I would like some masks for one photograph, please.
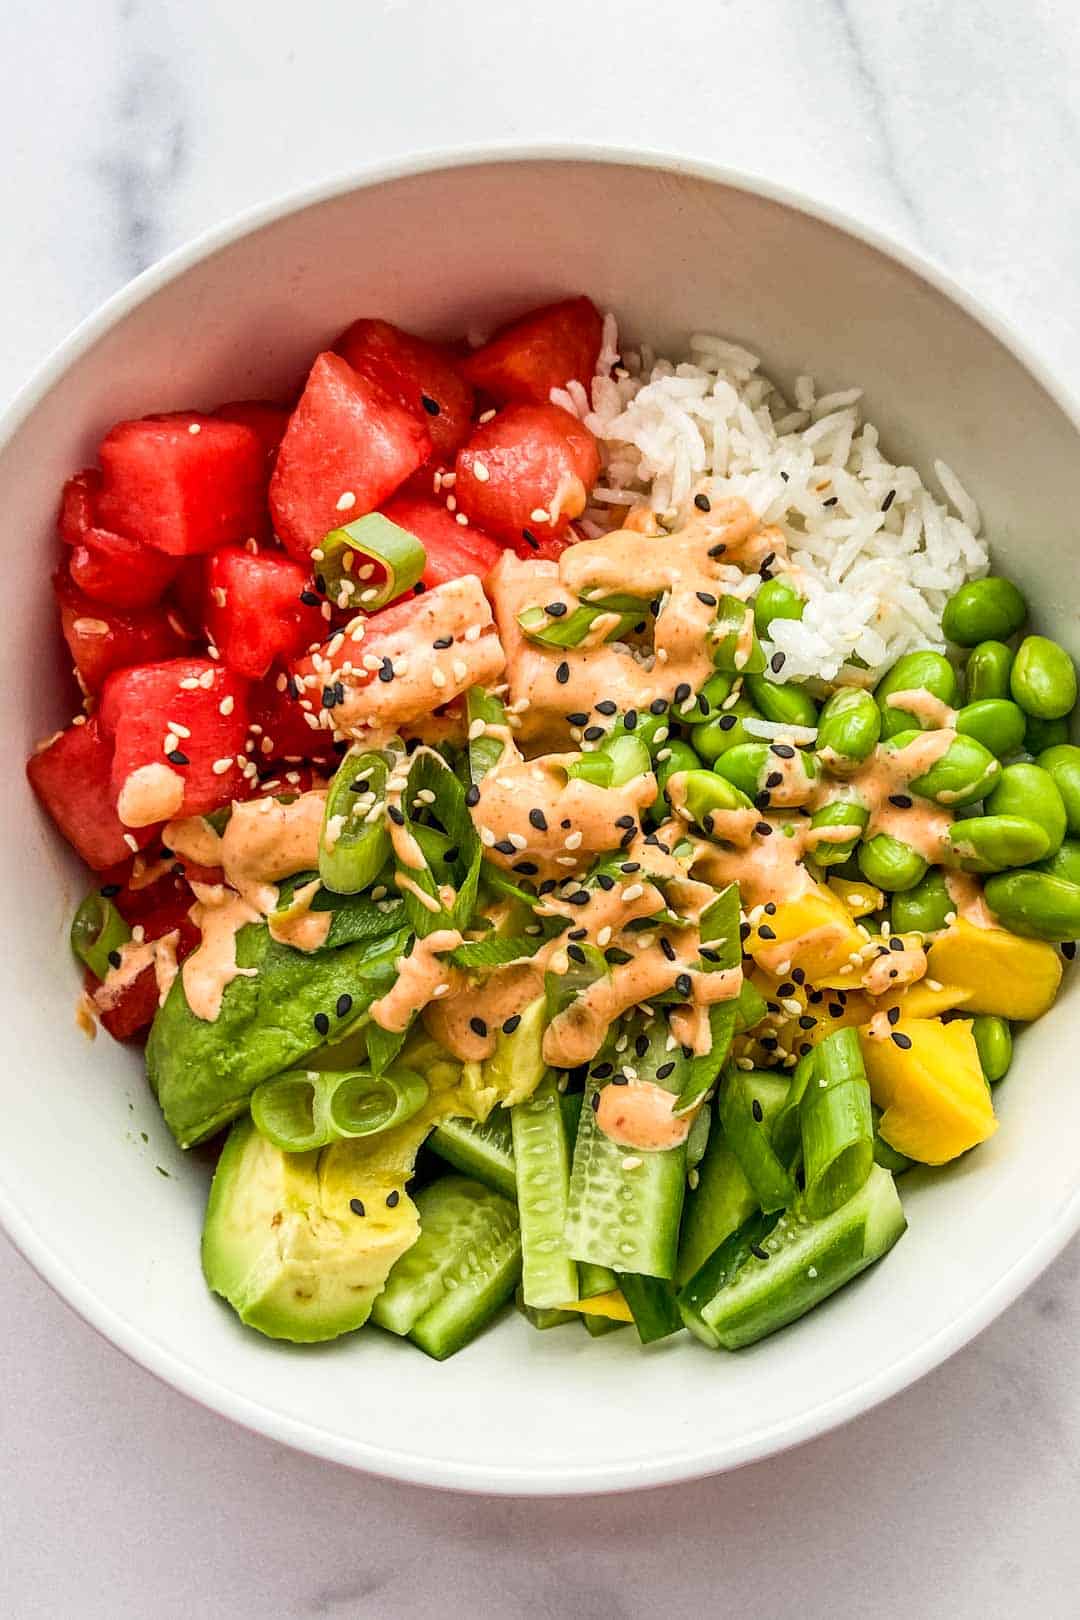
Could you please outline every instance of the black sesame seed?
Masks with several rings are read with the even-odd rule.
[[[563,818],[560,823],[561,828],[565,830],[570,830],[572,823],[569,818]]]
[[[398,1190],[394,1188],[387,1196],[385,1202],[387,1207],[391,1208],[395,1208],[399,1202],[400,1198],[400,1194]]]
[[[771,1052],[775,1051],[779,1046],[779,1041],[777,1037],[764,1035],[759,1038],[759,1043],[762,1049]]]
[[[102,886],[99,891],[103,898],[111,898],[120,893],[123,886],[117,883],[109,883]]]
[[[419,596],[425,593],[427,587],[422,580],[416,582],[412,588],[414,596]]]
[[[342,705],[345,701],[345,690],[343,682],[337,681],[334,685],[334,692],[337,705]]]
[[[319,598],[317,594],[309,590],[304,590],[300,595],[299,599],[303,605],[310,606],[319,606]]]
[[[772,657],[770,661],[770,666],[774,673],[779,673],[787,659],[783,652],[778,651]]]
[[[626,831],[620,840],[619,846],[620,850],[626,850],[633,842],[635,835],[635,829],[631,828]]]
[[[828,1005],[828,1012],[834,1018],[838,1018],[842,1017],[844,1013],[844,1009],[843,1005],[837,1002],[830,1002]]]
[[[805,971],[800,968],[796,968],[792,970],[791,977],[796,984],[802,986],[805,982]]]
[[[697,493],[694,498],[694,504],[701,512],[709,512],[711,509],[711,504],[709,498],[703,493]]]
[[[546,605],[544,612],[550,617],[555,618],[559,618],[563,616],[567,613],[567,604],[560,601],[554,601]]]
[[[687,682],[682,682],[677,685],[674,692],[674,703],[679,704],[687,700],[691,694],[691,686]]]
[[[625,814],[615,819],[614,823],[615,827],[624,828],[636,826],[635,818],[629,814]]]
[[[810,1004],[820,1004],[824,998],[824,993],[820,990],[813,990],[808,994],[807,999]]]
[[[626,1086],[629,1082],[629,1078],[625,1073],[621,1073],[614,1076],[612,1080],[612,1084],[618,1086]]]
[[[760,821],[755,825],[754,832],[761,837],[771,836],[773,832],[773,828],[768,822]]]
[[[769,940],[775,940],[777,936],[772,928],[765,924],[759,926],[759,935],[762,939]]]
[[[121,967],[122,958],[120,952],[114,949],[108,953],[108,960],[110,965],[115,968]]]
[[[662,936],[660,940],[660,945],[663,953],[668,961],[673,962],[676,960],[676,953],[672,944],[667,938]]]
[[[702,944],[699,948],[700,954],[704,960],[715,963],[719,961],[719,953],[716,949]]]
[[[531,825],[536,829],[540,831],[548,831],[548,824],[546,818],[542,809],[534,808],[528,812],[528,819]]]
[[[718,558],[726,553],[727,545],[723,543],[719,543],[709,548],[707,555],[712,559]]]
[[[515,1014],[507,1018],[503,1023],[501,1027],[503,1033],[509,1035],[513,1033],[518,1027],[521,1021],[521,1015]]]
[[[573,929],[569,930],[566,936],[568,940],[580,940],[587,937],[587,930],[583,927]]]
[[[166,756],[170,763],[177,766],[186,766],[190,764],[190,758],[180,750],[173,750]]]
[[[719,729],[725,732],[729,731],[736,725],[738,716],[728,713],[722,715],[719,719]]]
[[[289,696],[295,700],[299,698],[300,693],[300,689],[294,676],[290,675],[287,680],[286,687]]]
[[[750,923],[742,922],[739,929],[740,940],[745,941],[750,935],[752,931]]]
[[[653,715],[658,717],[663,715],[667,710],[668,704],[663,698],[656,698],[650,704],[650,711]],[[597,705],[598,709],[601,706]]]
[[[325,576],[321,573],[315,574],[315,584],[319,592],[325,594],[327,589]]]
[[[656,1069],[656,1078],[661,1081],[674,1072],[675,1066],[674,1061],[667,1061]]]
[[[394,674],[392,663],[388,657],[384,657],[380,668],[378,672],[378,679],[385,683],[393,682]]]
[[[625,874],[629,875],[637,872],[641,870],[641,863],[637,862],[628,861],[620,864],[620,871]]]
[[[395,825],[402,826],[405,824],[405,815],[399,807],[391,805],[387,807],[387,813],[390,819]]]
[[[328,685],[323,687],[322,692],[322,707],[326,709],[330,709],[334,707],[336,703],[336,695],[334,685]]]
[[[1062,954],[1066,959],[1071,961],[1075,958],[1077,947],[1075,941],[1066,941],[1061,944],[1061,948]]]
[[[595,1066],[592,1071],[593,1077],[599,1079],[605,1079],[611,1076],[613,1069],[613,1065],[609,1062],[605,1061]]]
[[[762,1123],[764,1116],[761,1102],[755,1097],[752,1101],[752,1116],[756,1123]]]
[[[695,593],[698,600],[704,605],[714,607],[718,605],[716,596],[708,592],[699,590]]]
[[[615,886],[615,880],[610,874],[604,873],[597,873],[597,880],[599,887],[607,893]]]
[[[365,1216],[365,1207],[362,1201],[355,1197],[350,1199],[349,1206],[352,1213],[359,1217]]]
[[[643,1034],[639,1034],[635,1039],[634,1045],[635,1055],[639,1058],[644,1058],[648,1051],[649,1047],[649,1042],[647,1037]]]
[[[889,795],[889,803],[897,808],[904,809],[908,809],[912,807],[913,801],[909,795],[901,793]]]
[[[313,1019],[313,1024],[317,1033],[322,1036],[326,1036],[329,1032],[330,1023],[328,1015],[323,1012],[318,1012]]]
[[[901,1049],[906,1050],[911,1048],[913,1043],[909,1036],[901,1032],[894,1031],[889,1038]]]
[[[585,728],[583,735],[584,740],[589,741],[600,741],[605,735],[604,728],[598,725],[592,725]]]
[[[535,862],[524,860],[514,864],[513,871],[518,874],[529,877],[537,875],[539,869]]]
[[[902,938],[894,935],[890,938],[889,945],[891,950],[901,952],[906,948]]]
[[[561,661],[557,667],[556,672],[556,679],[558,683],[564,685],[569,681],[570,675],[570,671],[569,664],[565,661]]]
[[[631,732],[637,729],[639,716],[637,710],[631,709],[626,712],[623,723],[626,731]]]
[[[679,995],[688,997],[691,994],[692,984],[689,974],[683,973],[676,977],[674,984],[674,988]]]
[[[425,412],[429,415],[433,417],[440,414],[440,408],[437,401],[425,393],[420,393],[421,404]]]
[[[894,1025],[899,1021],[901,1014],[899,1007],[891,1007],[887,1013],[887,1019],[890,1025]]]
[[[610,716],[616,713],[617,704],[612,700],[607,699],[597,702],[595,705],[596,712],[605,716]]]
[[[766,903],[763,908],[766,914],[770,916],[776,915],[777,907],[775,903],[770,901]]]
[[[477,1016],[469,1018],[469,1024],[470,1030],[480,1038],[486,1038],[488,1034],[488,1026],[485,1020]]]
[[[509,856],[515,854],[515,845],[508,839],[503,839],[495,842],[493,849],[501,854]]]
[[[789,997],[793,995],[795,987],[793,983],[789,981],[785,981],[778,986],[776,993],[779,997]]]
[[[783,773],[778,772],[770,772],[765,779],[765,786],[770,789],[776,788],[782,784],[783,780]]]
[[[445,864],[449,865],[456,861],[460,852],[457,846],[450,846],[444,851],[442,859]]]
[[[796,750],[792,745],[783,743],[775,743],[770,745],[772,753],[778,757],[785,759],[795,758]]]
[[[766,1250],[757,1244],[750,1245],[750,1252],[756,1258],[763,1261],[768,1260],[768,1254]]]
[[[823,503],[824,508],[830,508],[838,504],[838,497],[833,496],[827,499]]]
[[[887,494],[882,504],[881,508],[882,512],[888,512],[896,496],[896,489],[891,489]]]
[[[523,538],[527,545],[534,550],[539,550],[539,542],[527,527],[522,530]]]
[[[598,1111],[600,1100],[599,1092],[594,1092],[591,1098],[591,1106],[594,1112]]]
[[[465,802],[468,807],[472,808],[479,802],[480,796],[480,789],[476,784],[472,784],[466,791],[465,798]]]
[[[815,1017],[809,1014],[804,1014],[798,1018],[798,1027],[805,1030],[815,1027],[817,1020]]]
[[[434,641],[432,645],[435,650],[447,650],[453,646],[453,638],[449,636],[443,636]]]
[[[807,1042],[801,1042],[799,1049],[799,1056],[807,1056],[812,1050],[811,1045]]]
[[[353,999],[351,995],[347,993],[343,993],[337,1000],[335,1008],[336,1014],[339,1019],[344,1017],[351,1011],[353,1003]]]
[[[568,944],[566,947],[566,953],[569,958],[580,965],[584,965],[586,961],[585,953],[581,946],[577,944]]]
[[[576,905],[587,905],[591,899],[588,891],[584,889],[579,889],[574,893],[565,897],[568,903]]]

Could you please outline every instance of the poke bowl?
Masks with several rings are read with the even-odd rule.
[[[0,425],[0,481],[18,603],[5,646],[11,770],[0,795],[11,916],[0,1218],[24,1254],[68,1302],[126,1353],[196,1400],[284,1442],[360,1469],[449,1488],[529,1494],[619,1490],[695,1477],[784,1449],[895,1393],[965,1343],[1045,1267],[1080,1224],[1071,960],[1080,922],[1080,753],[1070,742],[1079,649],[1068,481],[1078,433],[1069,403],[1002,327],[930,266],[781,190],[679,159],[580,151],[435,157],[350,178],[244,217],[140,277],[65,343]]]

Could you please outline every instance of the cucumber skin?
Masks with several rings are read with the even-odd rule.
[[[766,1262],[751,1256],[699,1311],[700,1320],[719,1346],[732,1351],[749,1345],[796,1320],[890,1250],[907,1226],[891,1174],[876,1165],[866,1183],[851,1200],[827,1217],[813,1223],[799,1210],[786,1212],[760,1244],[770,1256]],[[701,1329],[684,1309],[687,1326],[704,1340]],[[807,1274],[812,1267],[819,1273],[814,1279]]]
[[[560,1098],[553,1075],[549,1071],[529,1099],[515,1105],[511,1112],[514,1160],[518,1184],[518,1208],[522,1245],[522,1287],[526,1305],[534,1310],[550,1310],[577,1299],[578,1281],[576,1264],[569,1258],[563,1233],[569,1187],[570,1157]]]
[[[521,1233],[516,1229],[499,1246],[486,1276],[481,1278],[465,1274],[416,1322],[409,1335],[411,1341],[432,1358],[441,1361],[456,1353],[471,1341],[513,1295],[521,1276]],[[465,1265],[473,1270],[471,1259],[467,1258]]]
[[[517,1187],[513,1156],[510,1119],[504,1110],[496,1109],[483,1125],[471,1119],[455,1118],[443,1121],[429,1136],[427,1144],[440,1158],[464,1175],[479,1181],[505,1197],[516,1200]]]
[[[706,1151],[698,1166],[698,1186],[688,1194],[682,1223],[676,1279],[680,1285],[689,1280],[728,1236],[744,1223],[758,1207],[753,1191],[735,1155],[727,1143],[719,1120],[714,1114]],[[765,1122],[771,1124],[782,1106],[790,1086],[789,1080],[766,1071],[753,1075],[753,1093],[761,1104]]]
[[[392,1269],[385,1287],[372,1307],[371,1318],[379,1327],[404,1337],[422,1316],[439,1301],[446,1289],[445,1279],[465,1255],[474,1255],[498,1226],[497,1242],[516,1229],[512,1206],[480,1183],[456,1176],[447,1176],[418,1191],[415,1201],[420,1219],[420,1235]]]

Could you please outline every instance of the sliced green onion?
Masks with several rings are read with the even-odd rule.
[[[415,1115],[424,1105],[428,1096],[428,1084],[421,1075],[403,1068],[389,1071],[378,1077],[364,1070],[341,1073],[324,1072],[320,1078],[328,1120],[336,1135],[347,1138],[364,1137],[390,1129]]]
[[[346,755],[332,780],[327,795],[319,846],[319,875],[327,888],[338,894],[357,894],[374,882],[391,854],[391,841],[385,823],[385,788],[394,757],[393,753],[369,751]]]
[[[742,958],[740,935],[740,903],[738,886],[734,882],[719,892],[702,914],[699,923],[699,941],[710,953],[699,958],[698,969],[704,972],[729,970],[739,966]],[[709,1053],[693,1058],[673,1111],[680,1115],[696,1107],[717,1080],[729,1053],[736,1026],[736,1005],[733,999],[712,1005],[709,1010],[711,1041]]]
[[[582,646],[599,618],[616,613],[617,620],[603,636],[604,643],[619,638],[649,615],[647,605],[632,598],[619,597],[583,603],[562,617],[553,617],[541,606],[529,606],[517,614],[518,624],[527,638],[546,646],[558,648],[573,648]]]
[[[781,1161],[791,1169],[796,1165],[801,1154],[802,1142],[800,1115],[802,1101],[814,1073],[815,1055],[813,1050],[803,1056],[795,1067],[788,1093],[775,1118],[772,1127],[772,1142],[774,1150]]]
[[[737,1069],[730,1069],[721,1092],[718,1113],[728,1144],[738,1160],[763,1212],[767,1214],[787,1208],[795,1201],[795,1187],[791,1176],[774,1151],[760,1103],[754,1108],[753,1074]]]
[[[469,730],[467,753],[469,781],[476,786],[499,763],[504,751],[504,741],[502,737],[483,734],[475,738],[471,735],[473,723],[480,719],[486,726],[508,727],[508,720],[503,702],[480,686],[473,686],[466,693],[466,714]]]
[[[744,977],[740,992],[734,1003],[736,1032],[741,1033],[751,1030],[766,1016],[768,1009],[767,1001],[758,988],[748,979]]]
[[[703,1320],[702,1312],[722,1288],[732,1281],[738,1272],[776,1225],[779,1217],[776,1213],[766,1215],[755,1212],[740,1226],[726,1237],[682,1288],[678,1296],[678,1303],[684,1323],[695,1335],[714,1348],[720,1344],[717,1336]]]
[[[602,788],[617,788],[653,770],[648,747],[635,735],[628,732],[606,740],[593,751],[584,754],[566,766],[567,777],[574,779],[582,779]]]
[[[409,590],[420,579],[426,564],[426,551],[417,537],[377,512],[372,512],[326,535],[321,544],[323,556],[318,565],[318,578],[330,600],[336,602],[347,595],[343,606],[373,612]]]
[[[113,964],[109,960],[111,953],[116,952],[131,939],[131,930],[111,900],[93,890],[80,904],[71,923],[70,941],[73,952],[98,979],[104,980]]]
[[[325,1116],[320,1091],[320,1075],[315,1071],[296,1070],[280,1075],[259,1085],[252,1094],[251,1103],[252,1120],[260,1134],[274,1146],[287,1153],[307,1152],[325,1145],[336,1135]]]
[[[830,1214],[856,1194],[866,1181],[874,1164],[871,1100],[857,1032],[852,1027],[835,1031],[816,1047],[813,1073],[803,1097],[800,1110],[807,1212],[816,1220]]]

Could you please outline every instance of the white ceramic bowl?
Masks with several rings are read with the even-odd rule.
[[[847,1419],[906,1385],[958,1348],[1016,1297],[1080,1225],[1080,1092],[1072,1072],[1080,1012],[1075,986],[1020,1042],[1013,1074],[997,1094],[1002,1128],[990,1143],[946,1173],[904,1179],[910,1231],[887,1261],[796,1327],[738,1356],[714,1355],[684,1338],[642,1354],[627,1333],[596,1342],[570,1330],[538,1334],[511,1320],[444,1366],[373,1330],[323,1348],[294,1350],[249,1334],[203,1287],[198,1247],[207,1176],[173,1147],[133,1056],[103,1037],[91,1048],[73,1022],[77,975],[65,943],[71,907],[87,881],[31,801],[20,766],[35,739],[65,720],[48,573],[59,487],[118,417],[277,391],[353,316],[373,313],[431,334],[454,334],[580,289],[618,313],[624,332],[677,346],[696,328],[744,340],[781,380],[809,370],[827,387],[860,383],[890,451],[928,471],[942,455],[979,499],[998,561],[1029,593],[1039,625],[1080,653],[1075,524],[1076,417],[1013,339],[934,269],[796,197],[695,164],[614,153],[561,152],[430,159],[362,175],[247,216],[167,260],[119,294],[58,351],[12,409],[0,430],[0,492],[9,610],[2,647],[4,777],[0,783],[0,873],[8,922],[1,1075],[0,1217],[28,1260],[88,1321],[141,1364],[215,1410],[287,1443],[359,1468],[433,1485],[509,1494],[618,1490],[707,1474],[783,1448]]]

